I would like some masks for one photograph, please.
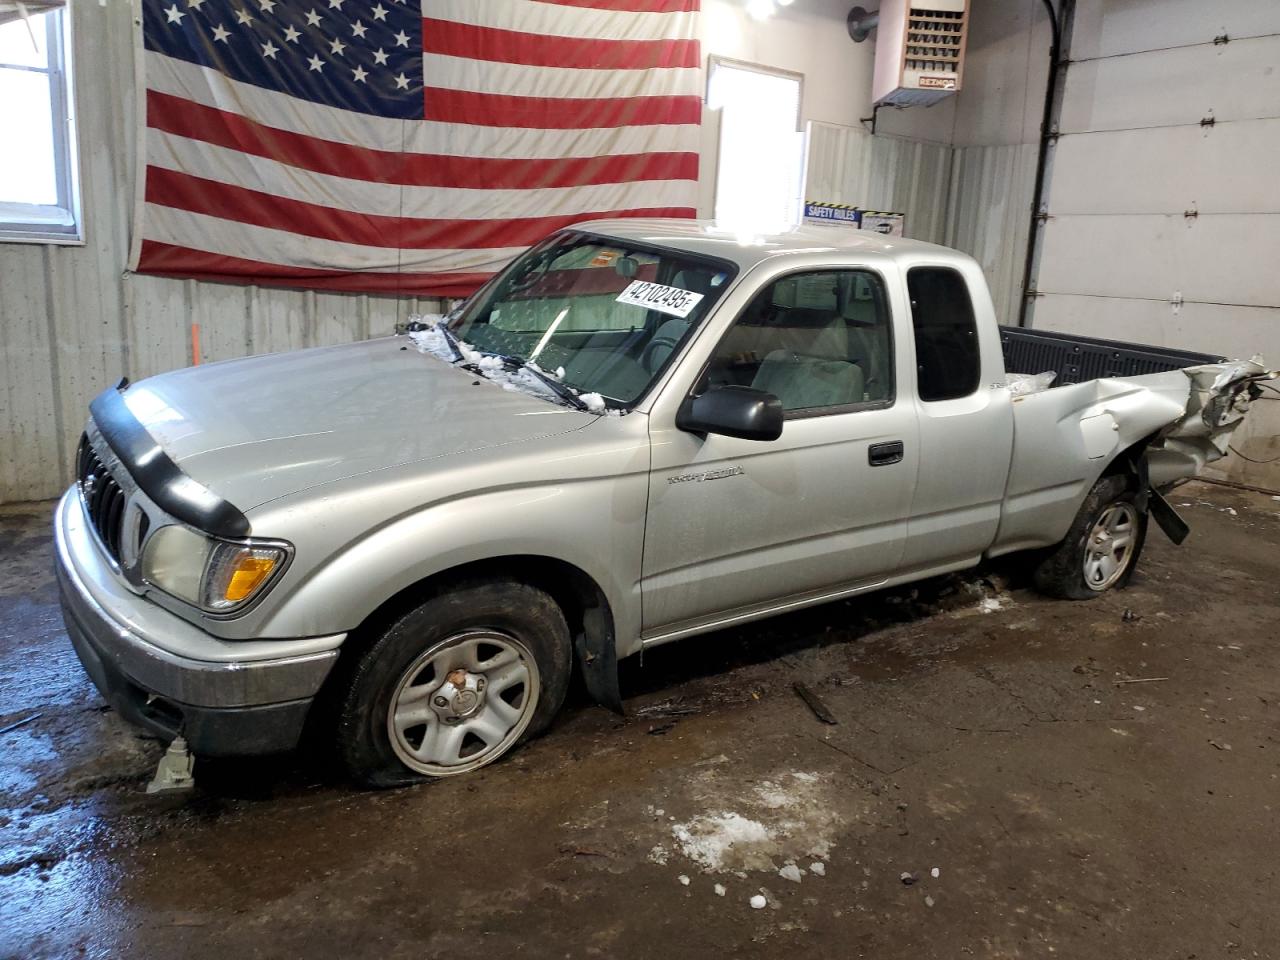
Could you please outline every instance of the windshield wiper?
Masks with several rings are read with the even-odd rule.
[[[436,328],[441,334],[455,356],[456,361],[464,361],[465,357],[460,346],[460,341],[456,336],[443,321],[436,324]]]
[[[517,357],[493,353],[486,353],[487,356],[492,356],[509,366],[527,371],[545,385],[558,397],[577,409],[588,412],[592,412],[590,408],[572,388],[558,380],[548,375],[531,362]]]

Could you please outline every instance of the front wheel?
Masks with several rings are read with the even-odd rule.
[[[1084,600],[1093,599],[1105,591],[1124,587],[1129,581],[1145,541],[1149,517],[1137,506],[1137,493],[1123,475],[1111,475],[1100,478],[1084,501],[1066,537],[1037,567],[1034,576],[1036,587],[1048,595],[1069,599]]]
[[[513,582],[490,581],[463,585],[431,599],[402,616],[381,634],[356,664],[348,680],[339,710],[338,741],[343,761],[354,778],[366,785],[380,787],[467,773],[500,758],[522,740],[546,729],[565,698],[571,670],[571,643],[563,614],[547,593]]]

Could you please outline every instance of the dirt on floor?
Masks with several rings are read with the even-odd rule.
[[[198,762],[193,792],[149,797],[143,792],[162,746],[119,721],[87,681],[63,632],[51,570],[48,503],[0,508],[0,957],[460,957],[476,950],[504,957],[870,957],[1246,958],[1280,956],[1280,643],[1280,498],[1191,483],[1171,497],[1194,530],[1180,549],[1154,530],[1131,588],[1084,604],[1046,600],[1025,587],[1025,562],[1015,558],[976,572],[831,605],[667,646],[623,666],[628,716],[620,719],[576,696],[549,734],[473,776],[393,792],[361,792],[342,782],[324,752],[246,762]],[[795,691],[803,683],[838,722],[825,724]]]

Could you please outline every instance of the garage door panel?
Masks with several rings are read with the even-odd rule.
[[[1204,213],[1280,213],[1280,181],[1273,158],[1280,156],[1280,120],[1226,122],[1212,128],[1172,127],[1064,136],[1058,141],[1051,184],[1050,211],[1054,214],[1140,213],[1181,214],[1192,208]],[[1232,171],[1229,177],[1221,176],[1223,169]]]
[[[1196,46],[1072,64],[1065,90],[1059,129],[1068,133],[1194,123],[1211,114],[1218,122],[1280,116],[1280,36],[1230,42],[1224,45]]]
[[[1271,252],[1280,249],[1280,216],[1212,215],[1189,220],[1181,216],[1128,215],[1056,216],[1047,222],[1037,288],[1043,292],[1170,300],[1180,293],[1185,300],[1280,307],[1280,268]]]
[[[1222,0],[1215,2],[1200,0],[1080,0],[1075,16],[1071,54],[1074,60],[1209,42],[1222,33],[1237,38],[1280,33],[1280,5],[1273,0]]]
[[[1036,299],[1033,324],[1034,328],[1218,354],[1235,358],[1246,358],[1259,352],[1274,365],[1280,361],[1280,309],[1187,303],[1176,309],[1171,304],[1141,300],[1071,295],[1046,295]]]

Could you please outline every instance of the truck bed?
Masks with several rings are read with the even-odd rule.
[[[1057,373],[1052,386],[1072,384],[1100,378],[1125,377],[1169,371],[1186,367],[1224,361],[1225,357],[1174,349],[1002,325],[1000,331],[1006,372],[1034,374],[1050,371]]]

